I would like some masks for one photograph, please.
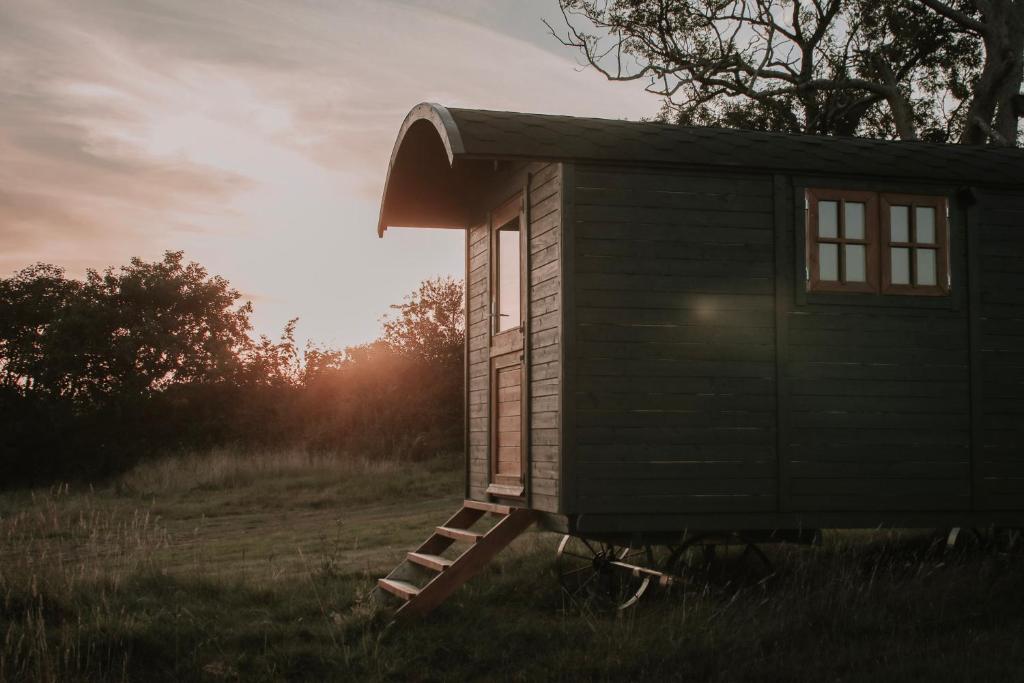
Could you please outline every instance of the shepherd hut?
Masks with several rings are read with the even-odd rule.
[[[380,210],[378,235],[394,227],[449,228],[465,232],[467,345],[465,354],[466,504],[380,585],[405,600],[410,613],[428,611],[532,522],[581,539],[618,539],[619,546],[695,534],[866,527],[1024,527],[1024,150],[782,134],[418,105],[408,113],[395,142]],[[499,520],[489,531],[473,531],[470,525],[489,513]]]

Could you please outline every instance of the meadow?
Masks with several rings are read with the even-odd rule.
[[[775,571],[767,580],[732,586],[705,585],[653,596],[629,611],[612,615],[568,600],[557,582],[553,562],[557,535],[531,530],[425,621],[389,625],[388,613],[367,598],[375,581],[459,505],[463,473],[461,456],[453,455],[415,462],[327,457],[296,451],[253,453],[224,450],[148,461],[102,485],[64,485],[0,494],[0,681],[453,680],[696,680],[737,681],[1020,680],[1024,674],[1024,558],[976,549],[946,553],[926,534],[894,531],[826,532],[822,547],[768,547]]]

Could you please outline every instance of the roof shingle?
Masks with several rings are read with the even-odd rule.
[[[727,167],[739,170],[879,176],[1024,187],[1024,149],[987,146],[972,146],[783,134],[727,129],[682,127],[677,125],[537,114],[452,108],[446,110],[461,134],[463,149],[455,152],[455,157],[478,158],[512,158],[617,163]]]

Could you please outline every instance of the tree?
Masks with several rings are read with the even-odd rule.
[[[237,304],[240,296],[223,277],[211,277],[201,265],[183,262],[183,252],[167,252],[161,261],[149,263],[135,257],[126,267],[88,272],[84,281],[67,280],[62,269],[41,263],[0,282],[0,382],[19,391],[73,400],[83,405],[100,405],[113,397],[132,398],[153,393],[171,384],[204,383],[232,380],[240,370],[240,352],[251,344],[249,337],[251,304]]]
[[[448,366],[457,365],[461,362],[465,331],[464,294],[462,282],[449,277],[423,281],[418,289],[407,297],[404,303],[390,306],[399,313],[396,318],[384,317],[382,341],[394,350]]]
[[[712,125],[792,132],[980,143],[1017,144],[1019,118],[1024,116],[1024,0],[758,0],[559,0],[568,31],[559,41],[580,51],[587,63],[613,81],[646,80],[647,90],[664,98],[662,117],[688,125]]]

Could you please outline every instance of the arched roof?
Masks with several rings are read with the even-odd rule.
[[[424,102],[410,111],[400,129],[390,161],[378,226],[379,235],[389,226],[465,227],[468,218],[465,196],[486,160],[537,160],[682,167],[718,167],[740,171],[892,178],[971,185],[1024,188],[1024,150],[1014,148],[956,145],[785,134],[710,128],[691,128],[667,124],[454,108]]]

